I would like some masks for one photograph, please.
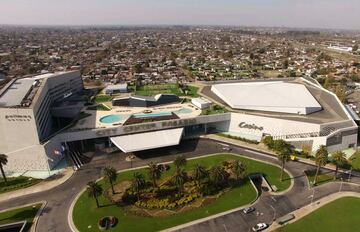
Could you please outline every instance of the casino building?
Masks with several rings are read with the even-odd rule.
[[[209,103],[220,105],[228,109],[227,113],[207,115],[202,114],[202,107],[188,101],[180,102],[176,96],[165,94],[149,97],[134,96],[123,98],[114,98],[108,110],[104,111],[86,105],[84,99],[85,93],[80,72],[68,72],[42,75],[29,78],[20,78],[8,83],[0,92],[0,134],[3,138],[0,142],[0,152],[8,156],[9,161],[5,168],[6,172],[21,172],[29,170],[39,171],[50,170],[61,160],[65,158],[79,168],[84,162],[84,152],[89,146],[98,149],[114,148],[126,153],[176,145],[183,139],[209,133],[224,133],[240,137],[260,141],[265,135],[270,135],[277,139],[283,139],[301,149],[305,144],[315,150],[321,145],[326,145],[331,152],[357,146],[358,127],[348,111],[333,93],[322,88],[315,80],[302,78],[294,79],[280,79],[269,81],[251,81],[216,83],[203,83],[199,93],[203,98],[201,106],[207,107]]]

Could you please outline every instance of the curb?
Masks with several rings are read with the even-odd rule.
[[[177,226],[165,229],[160,231],[161,232],[170,232],[185,228],[190,226],[194,225],[222,216],[235,212],[239,211],[245,208],[249,207],[254,204],[258,202],[260,195],[259,197],[259,193],[255,185],[249,176],[250,181],[256,192],[256,198],[250,203],[233,209],[222,212],[217,214],[211,215],[207,217],[201,218],[187,223],[181,224]]]
[[[24,205],[8,208],[0,211],[0,213],[6,212],[9,211],[14,210],[31,206],[38,204],[42,204],[38,211],[37,212],[34,218],[32,223],[33,223],[29,231],[31,232],[35,232],[36,231],[37,223],[38,225],[38,220],[41,215],[43,211],[46,206],[47,202],[45,201],[38,201],[40,202],[35,202]]]
[[[30,192],[31,188],[40,188],[42,184],[46,184],[44,180],[34,185],[24,188],[18,189],[16,190],[3,193],[0,194],[0,204],[2,202],[3,202],[11,200],[15,198],[26,196],[32,194],[34,194],[50,190],[63,184],[67,181],[74,175],[75,171],[73,170],[72,169],[72,173],[65,179],[61,182],[48,188],[41,189],[38,191],[34,191]],[[5,199],[1,199],[2,198],[6,197],[6,196],[9,197]]]
[[[47,204],[46,200],[45,202],[44,200],[40,209],[39,209],[33,221],[33,224],[30,230],[30,232],[36,232],[36,231],[38,224],[39,217],[41,216],[43,211]]]
[[[328,204],[336,200],[346,197],[356,197],[360,198],[360,193],[347,191],[348,192],[338,192],[324,197],[318,200],[315,206],[315,201],[313,204],[309,204],[303,207],[292,212],[290,213],[295,214],[295,219],[283,225],[280,225],[276,223],[274,223],[269,227],[267,231],[275,231],[280,228],[281,228],[286,225],[291,224],[314,212],[319,209]]]

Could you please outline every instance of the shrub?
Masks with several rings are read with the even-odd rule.
[[[234,139],[248,143],[253,144],[259,144],[259,142],[255,140],[252,140],[237,136],[230,135],[228,134],[220,133],[217,135],[219,135],[223,137]]]
[[[137,201],[137,197],[135,193],[130,189],[127,189],[122,197],[122,201],[125,203],[129,204],[133,204]]]

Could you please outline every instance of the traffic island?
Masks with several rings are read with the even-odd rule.
[[[173,164],[169,164],[169,169],[161,174],[161,178],[157,182],[158,187],[152,186],[151,180],[146,180],[147,187],[142,189],[139,193],[133,189],[127,188],[129,183],[134,183],[134,176],[142,175],[146,178],[148,171],[146,167],[134,170],[123,171],[118,174],[115,186],[120,184],[120,188],[115,188],[115,195],[121,195],[121,202],[116,202],[108,196],[111,186],[101,179],[98,183],[104,188],[106,194],[102,194],[99,198],[99,208],[97,208],[94,199],[90,198],[85,190],[79,196],[76,201],[72,212],[72,217],[74,224],[79,231],[85,231],[89,228],[97,228],[99,227],[95,224],[99,219],[108,215],[112,215],[119,219],[118,226],[120,231],[157,231],[173,227],[187,223],[238,208],[253,203],[257,197],[257,191],[249,180],[248,176],[255,173],[263,173],[271,185],[276,185],[279,191],[283,191],[290,187],[291,180],[286,172],[283,182],[279,181],[281,170],[279,167],[257,161],[233,154],[216,154],[187,160],[186,166],[181,170],[191,177],[197,164],[203,166],[206,170],[210,170],[216,166],[223,170],[226,170],[226,165],[234,161],[239,161],[246,166],[246,174],[238,184],[234,185],[230,182],[224,185],[211,194],[202,194],[198,196],[190,198],[190,193],[199,187],[193,180],[188,180],[184,185],[180,192],[178,186],[172,190],[171,185],[167,185],[172,178],[176,175],[177,169]],[[158,194],[157,188],[164,188],[160,191],[170,191],[172,194],[164,194],[156,202],[152,202],[154,194]],[[128,202],[124,201],[124,194],[128,194]],[[170,214],[162,214],[166,211],[171,212]],[[83,220],[84,215],[87,215],[87,220]],[[167,198],[169,204],[164,204]],[[116,192],[117,189],[123,193]],[[194,192],[191,196],[195,196]]]

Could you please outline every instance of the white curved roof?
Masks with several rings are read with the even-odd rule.
[[[309,114],[321,110],[321,106],[304,85],[300,84],[278,81],[274,82],[246,82],[242,83],[220,84],[213,85],[211,89],[213,92],[231,107],[235,109],[239,109],[260,111],[277,112],[297,114]]]
[[[110,138],[113,143],[120,149],[125,153],[130,152],[145,150],[176,145],[180,144],[181,137],[183,133],[183,128],[174,128],[176,129],[171,129],[156,131],[141,133],[136,134],[124,135],[113,137]]]

